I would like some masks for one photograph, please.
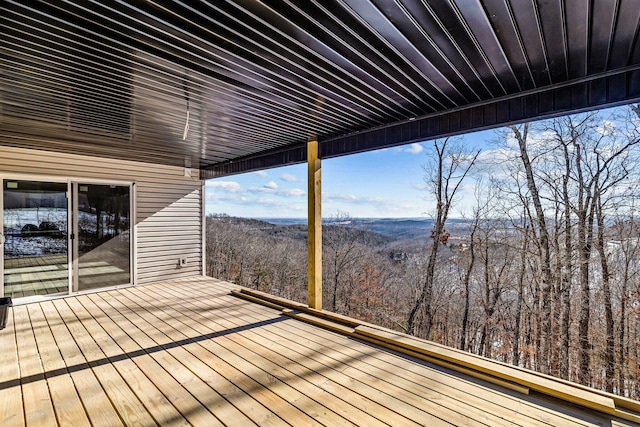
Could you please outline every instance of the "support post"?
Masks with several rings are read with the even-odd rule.
[[[322,310],[322,229],[321,206],[321,161],[318,155],[318,141],[309,141],[307,147],[308,179],[308,303],[310,308]]]

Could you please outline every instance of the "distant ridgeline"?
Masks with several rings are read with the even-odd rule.
[[[433,220],[429,218],[353,218],[349,221],[333,221],[330,217],[323,219],[324,225],[340,225],[357,227],[372,232],[383,234],[397,240],[409,240],[419,238],[428,238],[433,228]],[[454,235],[468,234],[469,230],[469,221],[464,219],[454,219],[447,220],[447,229]],[[259,220],[277,225],[306,225],[308,219],[304,218],[258,218]]]

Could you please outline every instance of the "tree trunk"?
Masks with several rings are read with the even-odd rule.
[[[615,347],[614,324],[612,306],[610,283],[610,275],[607,257],[605,252],[604,229],[604,215],[602,211],[602,202],[598,194],[594,199],[596,206],[597,224],[598,228],[597,235],[597,249],[599,254],[602,277],[602,285],[605,314],[606,335],[605,354],[605,388],[607,392],[613,393],[613,384],[615,372]]]
[[[555,254],[553,266],[555,273],[553,282],[551,299],[552,303],[552,316],[550,350],[550,374],[557,377],[559,376],[560,367],[561,341],[561,327],[562,305],[561,293],[562,281],[562,261],[558,255],[560,252],[560,231],[562,227],[561,221],[559,218],[560,213],[559,202],[560,201],[556,200],[555,213],[556,217],[554,221],[553,246],[553,250]]]
[[[549,239],[545,216],[537,186],[534,178],[533,171],[527,148],[528,124],[524,124],[522,134],[516,125],[511,127],[518,142],[520,150],[520,155],[526,174],[528,187],[535,210],[538,228],[538,236],[539,244],[542,250],[542,277],[540,301],[540,315],[541,319],[540,330],[540,343],[538,356],[540,369],[542,373],[548,374],[550,369],[549,359],[550,355],[550,345],[549,341],[551,334],[551,287],[553,282],[552,277],[550,248]]]
[[[578,382],[585,385],[589,385],[590,381],[590,350],[589,333],[590,311],[590,297],[589,268],[589,262],[592,246],[586,232],[586,226],[583,219],[579,220],[578,239],[581,244],[580,251],[580,273],[581,291],[579,317],[578,334],[579,345],[578,352]]]
[[[625,334],[626,322],[626,316],[628,316],[626,305],[627,301],[629,274],[629,269],[630,259],[627,253],[625,253],[625,260],[624,271],[622,280],[620,310],[621,314],[620,319],[619,340],[618,347],[618,365],[619,369],[618,374],[618,381],[619,393],[628,397],[625,379],[627,353],[625,344],[626,332]]]
[[[469,264],[465,273],[464,280],[465,303],[463,313],[460,343],[460,350],[466,351],[467,344],[466,339],[468,324],[470,297],[470,281],[475,261],[475,236],[478,226],[478,216],[476,215],[473,228],[470,237],[470,241],[468,249],[470,255]]]
[[[561,282],[561,295],[562,307],[561,330],[559,362],[559,376],[565,379],[569,379],[569,358],[570,336],[571,298],[571,289],[573,269],[573,238],[571,218],[571,208],[569,194],[569,179],[571,172],[571,162],[567,145],[563,143],[565,162],[565,174],[563,175],[562,190],[562,196],[564,204],[564,231],[565,235],[564,246]]]
[[[524,283],[526,271],[526,261],[528,237],[528,228],[525,220],[525,223],[523,233],[521,253],[520,254],[520,264],[518,276],[518,292],[515,316],[515,328],[513,342],[513,364],[519,367],[520,361],[520,347],[519,347],[521,331],[521,323],[523,299]]]
[[[423,306],[425,311],[424,325],[425,329],[423,335],[424,338],[428,339],[431,331],[432,323],[431,308],[434,274],[435,276],[435,268],[440,241],[439,237],[442,233],[444,229],[444,222],[441,214],[438,214],[434,229],[434,239],[428,260],[426,275],[424,283],[420,294],[410,313],[407,324],[407,333],[415,336],[415,323],[418,310]]]
[[[583,158],[582,147],[577,141],[577,137],[574,137],[573,145],[575,149],[575,167],[577,175],[578,191],[576,212],[578,219],[577,229],[578,239],[579,275],[581,292],[579,310],[578,339],[579,343],[578,350],[578,382],[585,385],[590,385],[590,359],[591,353],[589,337],[590,317],[590,301],[589,262],[591,255],[593,236],[593,215],[594,211],[591,196],[591,187],[586,184],[583,174]]]

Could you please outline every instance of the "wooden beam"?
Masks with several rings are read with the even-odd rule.
[[[321,161],[318,155],[318,141],[309,141],[307,147],[308,179],[308,299],[309,307],[322,311],[322,229],[321,206]]]

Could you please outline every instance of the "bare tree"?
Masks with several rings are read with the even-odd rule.
[[[330,302],[329,306],[331,311],[336,311],[341,279],[343,275],[348,274],[348,269],[353,266],[362,255],[364,250],[363,243],[364,234],[362,229],[358,226],[357,221],[350,217],[348,213],[338,212],[329,219],[324,227],[323,234],[323,246],[325,254],[322,258],[326,268],[324,270],[329,277],[327,281],[330,285]]]
[[[495,236],[497,224],[493,221],[488,221],[481,230],[478,247],[479,256],[482,267],[482,278],[480,281],[482,288],[481,297],[480,301],[484,312],[484,318],[482,324],[478,353],[486,357],[491,357],[492,325],[494,320],[494,316],[501,296],[504,291],[503,284],[508,271],[510,255],[507,246]]]
[[[426,276],[417,298],[409,314],[407,321],[407,333],[415,335],[417,314],[422,307],[424,311],[424,336],[428,338],[432,327],[432,317],[431,308],[435,269],[439,246],[446,243],[448,238],[445,226],[454,202],[455,197],[461,185],[476,162],[480,151],[471,154],[458,140],[450,138],[433,141],[433,152],[434,156],[431,162],[424,167],[425,173],[425,180],[436,199],[436,208],[434,226],[432,233],[432,243],[428,259]]]
[[[459,346],[461,350],[467,350],[467,333],[469,318],[469,310],[471,290],[470,288],[471,276],[474,268],[475,260],[475,236],[479,226],[480,214],[480,209],[476,208],[474,212],[474,218],[469,238],[469,243],[467,247],[460,247],[462,254],[468,254],[468,264],[463,277],[464,295],[464,304]]]
[[[551,252],[545,214],[542,205],[537,183],[534,177],[533,167],[529,155],[528,145],[529,133],[529,124],[525,124],[520,127],[516,126],[510,126],[520,150],[520,158],[526,174],[528,187],[531,199],[535,209],[537,225],[537,235],[538,243],[542,250],[542,259],[541,314],[541,329],[539,359],[540,366],[542,373],[549,373],[549,369],[550,345],[549,340],[551,333],[551,287],[553,282],[553,278],[551,264]]]
[[[523,306],[524,290],[524,285],[527,268],[527,262],[526,264],[528,245],[528,222],[524,215],[522,221],[521,244],[519,258],[519,267],[517,283],[517,298],[515,314],[514,313],[515,322],[513,342],[513,364],[517,366],[520,364],[520,346],[521,322]]]

